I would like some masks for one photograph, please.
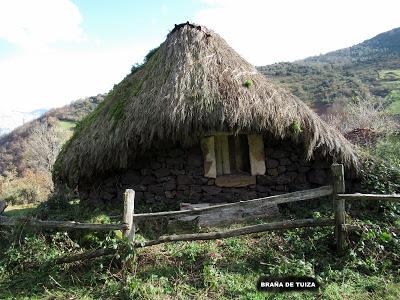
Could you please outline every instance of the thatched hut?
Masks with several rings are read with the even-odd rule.
[[[285,90],[271,82],[241,57],[217,34],[203,27],[185,23],[175,27],[160,46],[149,53],[144,64],[136,68],[112,90],[94,112],[81,122],[72,138],[64,148],[57,160],[53,176],[57,184],[77,188],[82,199],[102,199],[106,201],[119,198],[124,188],[133,188],[136,192],[136,199],[140,204],[176,207],[179,202],[226,202],[260,197],[323,185],[328,181],[328,168],[333,161],[342,162],[348,166],[355,165],[356,159],[351,144],[339,133],[326,124],[301,101]]]

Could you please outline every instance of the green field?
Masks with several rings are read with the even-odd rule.
[[[400,69],[393,69],[391,70],[383,70],[379,71],[379,78],[382,82],[382,84],[385,88],[389,90],[389,94],[386,96],[385,100],[388,104],[386,110],[389,114],[394,115],[400,115]]]
[[[76,125],[76,122],[68,121],[59,121],[59,124],[62,129],[69,130],[73,131]]]

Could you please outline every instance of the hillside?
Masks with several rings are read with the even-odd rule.
[[[11,132],[5,135],[0,138],[0,175],[3,175],[5,172],[14,170],[20,175],[27,167],[26,162],[23,158],[24,154],[26,153],[28,142],[33,132],[37,131],[39,127],[46,123],[48,129],[55,127],[59,128],[62,133],[61,140],[66,140],[71,134],[76,122],[80,121],[85,116],[92,111],[103,99],[104,95],[96,96],[78,100],[59,108],[48,111],[36,119],[28,122],[23,125],[18,127]]]
[[[286,62],[259,67],[261,72],[287,87],[297,96],[314,107],[317,112],[322,113],[333,103],[339,99],[344,98],[348,99],[357,96],[366,97],[370,95],[382,98],[385,106],[389,112],[396,115],[400,113],[400,27],[378,35],[357,45],[325,54],[290,63]]]

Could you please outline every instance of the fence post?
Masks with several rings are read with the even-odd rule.
[[[133,242],[135,238],[135,224],[133,220],[134,209],[134,205],[135,191],[131,189],[127,189],[124,194],[124,207],[123,222],[128,225],[128,228],[124,230],[124,236],[126,236],[129,240],[129,241]]]
[[[332,174],[333,180],[333,201],[335,213],[335,238],[337,250],[339,252],[343,251],[344,241],[344,235],[345,213],[345,199],[338,199],[337,194],[346,192],[345,191],[344,168],[342,164],[338,164],[334,163],[331,167]]]

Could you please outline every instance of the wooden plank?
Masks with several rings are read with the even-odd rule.
[[[345,199],[340,199],[336,196],[340,193],[345,193],[344,169],[343,165],[339,164],[332,164],[331,168],[333,179],[333,198],[335,213],[335,236],[336,244],[338,252],[342,252],[344,247],[345,237],[344,229],[345,219]]]
[[[264,148],[264,144],[262,135],[254,134],[250,135],[248,135],[249,155],[251,171],[251,175],[264,175],[266,171],[265,160]]]
[[[179,228],[180,223],[185,227],[189,225],[196,226],[203,228],[208,227],[225,225],[242,222],[248,220],[259,218],[267,218],[280,217],[279,209],[276,204],[264,203],[263,204],[254,206],[250,208],[244,209],[230,208],[216,211],[206,212],[198,216],[185,216],[174,219],[170,219],[169,223],[174,228]],[[181,209],[189,209],[211,207],[210,203],[198,203],[200,204],[181,203]]]
[[[209,136],[201,139],[201,146],[203,154],[204,168],[204,176],[210,178],[216,178],[217,174],[216,164],[215,149],[215,143],[214,138],[213,136]]]
[[[135,224],[133,219],[134,211],[134,207],[135,191],[131,189],[127,189],[124,194],[124,208],[123,221],[127,226],[127,227],[123,232],[125,237],[127,237],[130,241],[134,241],[135,235]]]
[[[208,212],[216,210],[220,210],[233,208],[242,209],[251,208],[263,204],[275,205],[280,204],[313,199],[318,199],[316,198],[332,195],[333,190],[333,186],[323,186],[323,187],[290,193],[262,198],[232,203],[190,210],[172,211],[152,213],[134,214],[135,220],[143,220],[149,218],[158,218],[162,217],[173,218],[179,216],[190,216],[203,214],[204,212]]]
[[[353,200],[370,200],[381,201],[379,200],[388,201],[400,201],[400,195],[394,194],[365,194],[355,193],[353,194],[339,194],[336,196],[340,199]]]
[[[137,244],[137,247],[143,247],[155,245],[168,242],[186,241],[207,240],[220,239],[243,235],[262,232],[274,230],[291,229],[295,228],[312,227],[334,226],[336,222],[332,219],[303,219],[301,220],[290,220],[250,226],[243,227],[238,229],[234,229],[216,232],[175,235],[163,236],[156,240],[147,241],[143,243]]]
[[[107,231],[122,230],[128,227],[124,224],[102,224],[86,223],[82,223],[71,221],[52,221],[42,220],[30,218],[15,218],[0,216],[0,226],[7,226],[11,227],[20,226],[27,226],[49,228],[57,228],[67,230],[81,229],[85,229],[97,231]]]

